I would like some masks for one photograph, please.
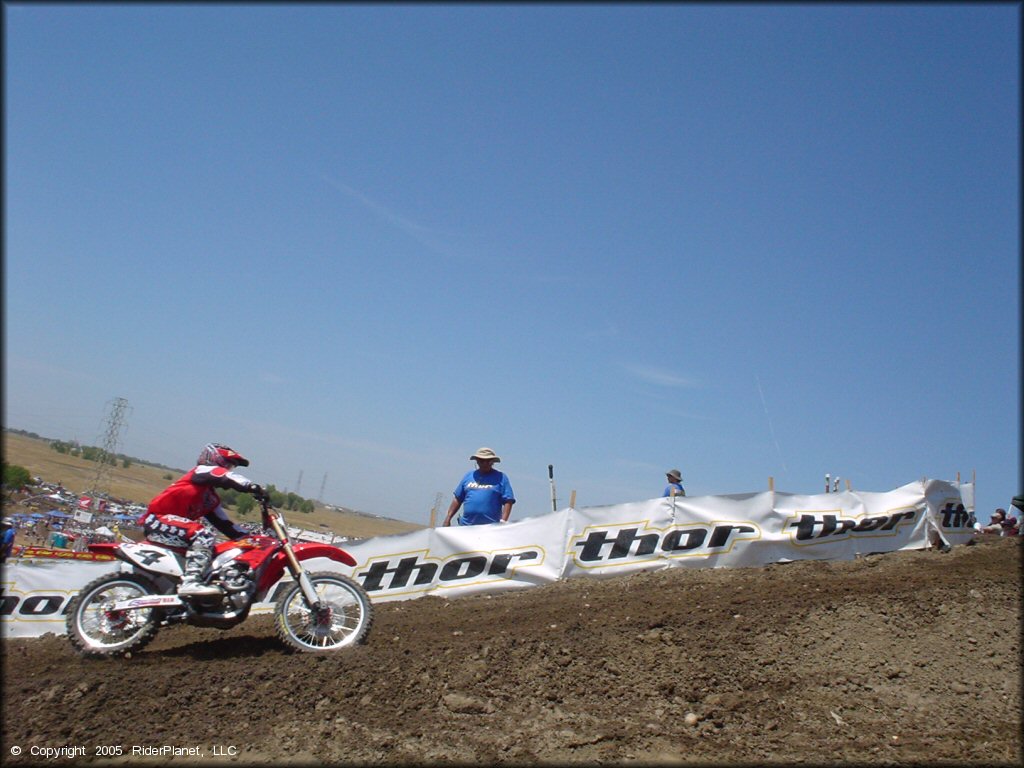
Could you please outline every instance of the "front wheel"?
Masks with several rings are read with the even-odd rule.
[[[152,609],[114,610],[110,606],[120,601],[159,593],[148,579],[134,574],[112,573],[100,577],[86,585],[70,602],[66,623],[69,639],[76,649],[87,656],[104,657],[116,656],[139,650],[151,641],[157,632],[158,624]]]
[[[309,578],[319,598],[319,607],[313,608],[307,604],[298,582],[294,582],[278,599],[275,609],[277,633],[281,640],[293,649],[306,652],[321,652],[335,650],[364,642],[372,624],[373,612],[369,597],[359,584],[344,575],[330,572],[309,573]]]

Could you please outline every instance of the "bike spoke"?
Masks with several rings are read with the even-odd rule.
[[[287,630],[296,642],[312,650],[327,650],[349,644],[365,625],[367,620],[363,603],[352,593],[352,588],[341,582],[323,579],[315,584],[320,609],[316,610],[307,605],[300,591],[296,590],[286,604],[282,616]]]
[[[112,612],[108,607],[120,601],[143,595],[144,591],[134,585],[120,583],[99,590],[88,596],[85,604],[81,610],[81,628],[84,635],[94,647],[111,647],[121,644],[132,637],[145,627],[149,614],[149,610],[122,611]]]

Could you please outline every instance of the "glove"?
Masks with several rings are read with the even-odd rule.
[[[249,493],[253,495],[256,499],[261,501],[268,500],[269,496],[263,487],[255,483],[251,483],[247,489]]]

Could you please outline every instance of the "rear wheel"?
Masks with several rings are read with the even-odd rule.
[[[306,652],[322,652],[336,650],[364,642],[373,621],[372,605],[367,594],[358,583],[341,574],[329,572],[309,573],[309,578],[318,596],[320,609],[311,608],[306,602],[299,584],[295,582],[279,597],[275,610],[278,637],[293,649]]]
[[[70,602],[66,623],[69,639],[76,649],[85,655],[99,657],[117,656],[141,649],[153,639],[158,627],[153,609],[115,610],[111,607],[117,602],[159,593],[147,578],[133,574],[111,573],[96,579],[85,586]]]

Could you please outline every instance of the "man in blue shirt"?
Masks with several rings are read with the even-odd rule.
[[[2,550],[0,550],[0,561],[6,561],[12,555],[16,533],[14,528],[13,521],[7,517],[2,520],[3,528]]]
[[[456,521],[457,525],[476,525],[507,522],[515,499],[509,480],[505,474],[492,467],[501,460],[490,448],[482,447],[469,458],[477,462],[477,469],[467,473],[456,488],[443,525],[450,526],[456,513],[462,508],[462,513]]]
[[[664,497],[686,496],[685,491],[681,483],[681,472],[677,469],[671,469],[666,474],[668,483],[662,495]]]

